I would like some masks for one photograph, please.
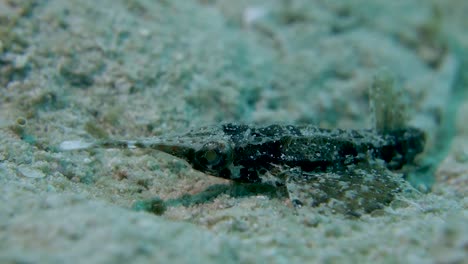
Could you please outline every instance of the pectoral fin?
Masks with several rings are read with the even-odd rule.
[[[331,172],[303,172],[299,169],[291,169],[288,174],[286,184],[291,202],[297,207],[315,207],[321,205],[329,206],[334,212],[338,212],[355,215],[359,215],[379,209],[390,203],[394,198],[395,194],[405,187],[407,183],[399,176],[389,171],[384,167],[377,164],[363,164],[350,166],[344,169]]]

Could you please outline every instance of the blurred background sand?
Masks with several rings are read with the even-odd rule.
[[[468,2],[460,0],[398,1],[215,0],[159,1],[142,0],[60,1],[0,0],[0,262],[5,263],[212,263],[292,263],[314,262],[461,263],[467,259],[468,237],[467,215],[468,171],[468,69]],[[127,139],[186,131],[190,127],[230,121],[261,124],[282,123],[307,123],[329,128],[369,128],[368,89],[373,77],[381,68],[393,72],[409,106],[409,123],[427,131],[429,139],[425,156],[412,181],[422,194],[398,199],[383,210],[356,220],[318,208],[297,213],[284,196],[268,192],[258,192],[194,171],[181,161],[163,154],[137,151],[101,150],[66,153],[57,152],[56,146],[65,140],[113,137]],[[169,200],[167,208],[150,212],[134,211],[135,202]]]

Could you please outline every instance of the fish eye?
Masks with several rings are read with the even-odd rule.
[[[216,165],[216,163],[218,163],[220,155],[214,150],[212,149],[210,149],[206,151],[203,156],[206,160],[208,164]]]
[[[224,142],[213,141],[205,144],[196,154],[196,159],[200,165],[208,169],[217,169],[224,168],[231,159],[232,152],[230,146]]]

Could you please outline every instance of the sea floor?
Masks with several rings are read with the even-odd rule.
[[[466,18],[468,2],[461,0],[399,1],[215,0],[120,0],[20,1],[0,0],[0,263],[354,263],[465,263],[468,258],[468,26]],[[297,211],[281,190],[275,191],[236,184],[195,171],[183,161],[159,152],[97,149],[86,151],[62,152],[57,148],[62,141],[107,138],[131,139],[177,133],[205,125],[233,122],[252,124],[311,124],[326,128],[361,129],[371,127],[368,97],[372,79],[381,71],[391,72],[402,91],[402,100],[407,103],[409,124],[424,130],[428,137],[426,148],[410,178],[418,194],[400,195],[386,207],[360,217],[351,217],[320,207]]]

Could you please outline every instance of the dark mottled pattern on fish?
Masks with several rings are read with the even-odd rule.
[[[245,182],[262,182],[261,175],[272,168],[279,165],[291,168],[297,167],[306,172],[324,172],[338,170],[342,167],[372,159],[383,159],[389,169],[400,169],[403,165],[412,161],[416,155],[422,151],[424,144],[424,135],[420,130],[410,128],[391,131],[382,135],[370,130],[356,131],[358,130],[325,129],[309,126],[286,126],[274,125],[259,128],[242,125],[227,124],[223,126],[223,132],[229,135],[234,145],[234,155],[233,166],[242,166],[239,177],[234,175],[233,179]]]

